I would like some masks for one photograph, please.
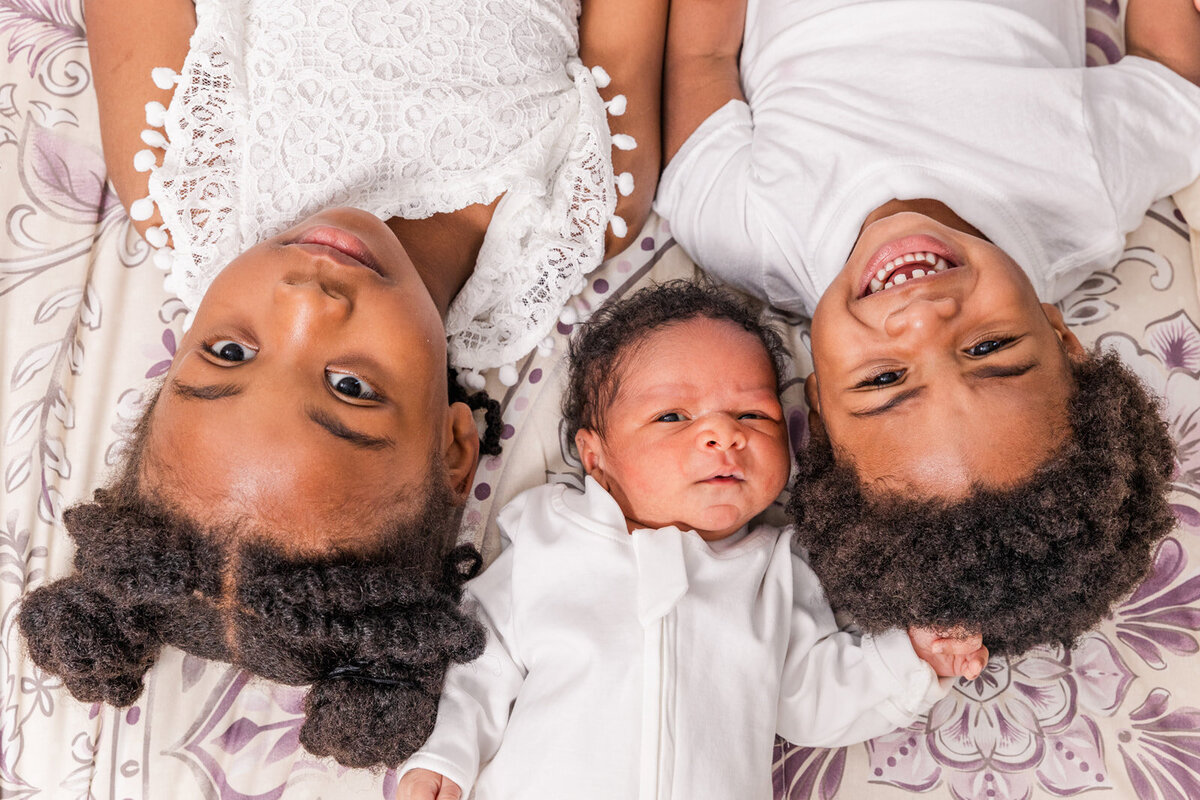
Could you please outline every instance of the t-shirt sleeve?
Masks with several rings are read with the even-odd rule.
[[[731,100],[715,112],[694,131],[665,169],[656,195],[655,210],[669,222],[672,234],[697,264],[710,274],[760,297],[767,296],[763,281],[764,248],[762,219],[754,210],[752,148],[753,128],[749,106],[744,101]]]
[[[1200,88],[1159,63],[1135,56],[1127,56],[1115,65],[1083,69],[1083,98],[1085,119],[1103,181],[1108,191],[1121,230],[1128,233],[1140,224],[1146,210],[1154,201],[1186,186],[1200,176]]]

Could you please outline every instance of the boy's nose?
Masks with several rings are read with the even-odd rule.
[[[943,322],[952,318],[958,313],[959,307],[958,301],[952,297],[923,298],[917,297],[910,302],[890,312],[884,321],[884,330],[889,337],[897,337],[909,332],[923,332],[935,328]]]

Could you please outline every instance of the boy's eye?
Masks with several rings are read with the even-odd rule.
[[[1012,339],[990,339],[978,343],[966,349],[967,354],[974,357],[982,357],[1001,349],[1012,341]]]
[[[252,360],[258,353],[256,349],[232,340],[219,340],[209,345],[205,345],[208,352],[218,359],[229,362],[238,363]]]
[[[656,417],[655,421],[662,422],[675,422],[682,421],[683,417],[677,412],[669,412]]]
[[[858,384],[856,388],[868,388],[888,386],[897,382],[904,376],[904,370],[891,370],[876,374]]]
[[[329,384],[335,392],[354,399],[365,400],[378,400],[382,397],[365,381],[351,374],[327,370],[326,375]]]

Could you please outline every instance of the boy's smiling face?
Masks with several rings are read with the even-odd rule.
[[[1083,356],[1083,349],[1053,306],[1040,303],[1025,273],[1006,253],[988,241],[919,213],[901,212],[868,221],[846,265],[822,297],[812,320],[814,371],[806,385],[810,408],[817,412],[839,460],[851,461],[864,484],[911,491],[922,497],[961,497],[975,485],[1004,486],[1020,482],[1049,457],[1070,429],[1064,410],[1073,389],[1069,359]]]
[[[727,320],[694,318],[654,332],[628,348],[619,361],[620,378],[615,398],[603,415],[605,431],[580,430],[575,439],[585,470],[615,497],[632,529],[669,526],[695,530],[706,540],[717,540],[735,532],[770,505],[786,485],[790,464],[786,430],[771,361],[758,337]]]
[[[145,485],[188,516],[211,525],[245,520],[265,531],[289,531],[283,547],[308,552],[353,544],[360,531],[371,530],[401,510],[396,503],[417,505],[431,466],[446,462],[446,479],[460,495],[468,488],[477,457],[477,433],[468,408],[447,403],[445,333],[438,311],[400,243],[386,226],[372,215],[352,209],[327,210],[244,252],[216,277],[181,341],[152,414],[142,477]]]

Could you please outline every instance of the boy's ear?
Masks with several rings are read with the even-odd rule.
[[[1056,306],[1048,303],[1043,303],[1042,308],[1068,356],[1075,361],[1083,359],[1086,355],[1086,350],[1078,338],[1066,324],[1060,311]]]
[[[808,415],[808,422],[810,431],[816,429],[822,425],[820,417],[820,405],[817,378],[815,372],[809,375],[805,380],[804,389],[806,402],[809,408]]]
[[[445,424],[442,439],[442,453],[447,470],[447,479],[451,490],[459,500],[465,500],[470,492],[479,458],[479,433],[471,409],[465,403],[455,402],[450,405]]]
[[[585,472],[607,490],[608,486],[607,478],[604,469],[605,462],[602,439],[597,432],[586,429],[579,429],[575,436],[575,445]]]

